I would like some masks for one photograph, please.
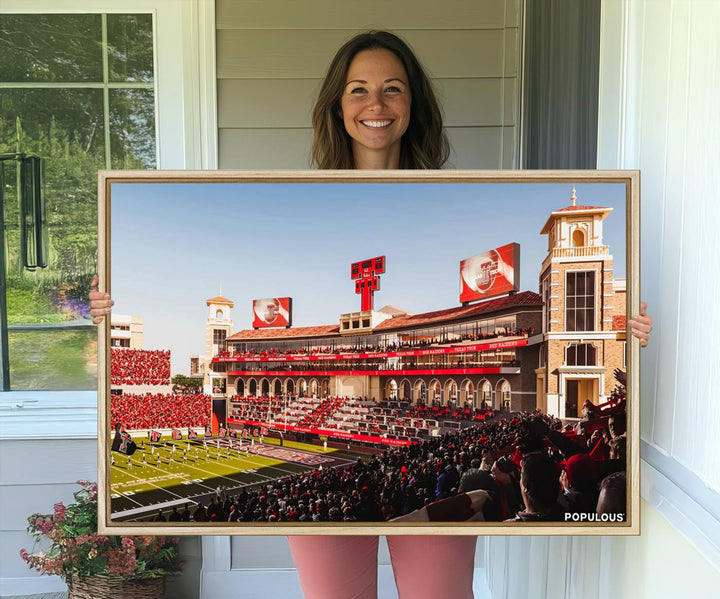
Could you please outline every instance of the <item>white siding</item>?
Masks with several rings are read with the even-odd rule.
[[[643,356],[642,387],[642,439],[698,475],[710,487],[720,493],[720,455],[716,450],[715,438],[720,427],[720,404],[717,400],[717,390],[720,385],[720,315],[712,306],[720,291],[720,245],[716,229],[720,219],[720,205],[716,199],[720,181],[716,162],[720,152],[720,112],[716,103],[720,93],[720,37],[716,28],[720,18],[720,3],[709,0],[660,0],[631,3],[628,16],[627,77],[619,86],[616,79],[618,72],[606,71],[602,77],[611,89],[621,88],[623,104],[601,103],[602,122],[607,123],[600,142],[600,167],[640,168],[642,172],[642,293],[656,322],[652,342]],[[609,141],[612,126],[623,142],[620,156]],[[611,2],[608,11],[622,4]]]

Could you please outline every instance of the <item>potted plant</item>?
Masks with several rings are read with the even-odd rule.
[[[78,480],[81,489],[74,493],[75,502],[66,506],[62,503],[55,504],[53,514],[33,514],[28,519],[28,532],[36,539],[32,554],[22,548],[20,554],[30,567],[43,574],[60,575],[68,585],[69,599],[100,599],[106,597],[130,596],[134,599],[163,599],[165,576],[180,572],[182,565],[178,559],[178,539],[153,536],[110,536],[97,534],[98,503],[97,498],[97,484]]]

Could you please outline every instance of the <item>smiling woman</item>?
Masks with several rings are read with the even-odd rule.
[[[381,31],[371,31],[354,37],[340,48],[330,65],[321,87],[312,117],[314,133],[312,156],[314,166],[323,169],[343,169],[364,168],[441,169],[449,157],[449,146],[442,124],[442,115],[431,83],[425,71],[406,43],[392,33]]]
[[[400,162],[401,139],[408,127],[410,115],[411,95],[405,70],[399,59],[389,49],[365,50],[357,54],[351,63],[347,75],[347,83],[341,99],[341,113],[346,131],[352,139],[351,145],[356,168],[367,168],[386,169]]]

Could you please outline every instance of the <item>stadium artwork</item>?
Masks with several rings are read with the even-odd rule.
[[[627,332],[626,317],[639,307],[639,171],[264,171],[99,171],[99,289],[110,291],[115,311],[99,330],[99,529],[106,534],[386,534],[639,535],[639,342]]]

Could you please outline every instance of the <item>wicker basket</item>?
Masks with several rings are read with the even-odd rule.
[[[91,576],[86,578],[77,578],[68,583],[68,599],[117,599],[123,597],[135,599],[164,599],[165,577],[146,579],[132,579],[119,576]]]

